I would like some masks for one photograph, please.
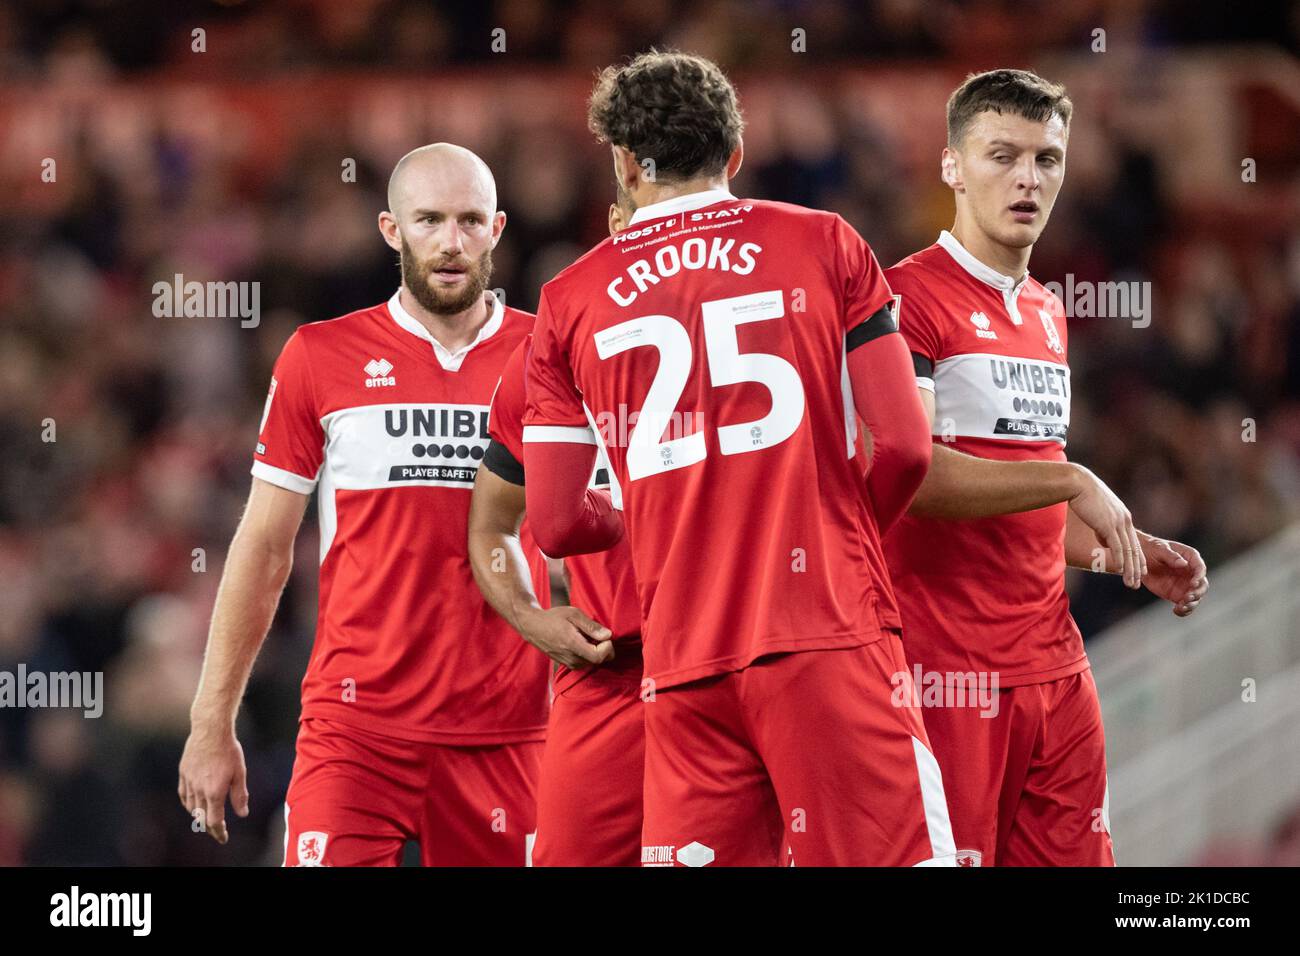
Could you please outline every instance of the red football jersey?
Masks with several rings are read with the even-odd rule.
[[[918,365],[918,384],[935,392],[934,440],[961,452],[990,459],[1064,461],[1071,395],[1064,310],[1060,301],[1028,274],[1019,284],[977,260],[946,230],[937,243],[886,270],[896,297],[896,318]],[[1070,615],[1064,582],[1064,538],[1068,504],[1063,503],[1029,512],[970,520],[947,520],[905,516],[885,539],[886,552],[904,623],[904,643],[910,661],[934,672],[997,672],[1002,686],[1044,682],[1077,673],[1088,666],[1080,634]]]
[[[635,654],[640,641],[641,622],[629,547],[625,538],[608,551],[568,557],[564,561],[569,581],[570,603],[613,632],[616,658],[621,660]],[[496,447],[490,447],[484,465],[504,479],[517,484],[524,484],[522,436],[526,405],[525,372],[531,336],[527,336],[508,360],[492,402],[488,429]],[[609,463],[603,454],[599,454],[590,485],[597,488],[609,488]],[[560,692],[581,674],[561,665],[556,668],[555,691]]]
[[[661,688],[745,667],[763,654],[866,645],[897,624],[887,581],[868,556],[880,544],[855,453],[856,420],[846,361],[846,335],[884,307],[892,295],[866,243],[837,215],[780,203],[737,199],[725,190],[709,190],[642,207],[627,229],[606,240],[544,287],[529,367],[525,442],[586,441],[602,444],[612,465],[611,494],[624,513],[641,606],[647,675]]]
[[[488,406],[505,360],[531,328],[533,316],[495,303],[475,342],[451,353],[401,306],[397,293],[386,304],[298,328],[288,340],[276,364],[260,430],[252,475],[301,494],[317,491],[321,540],[320,595],[316,638],[302,689],[303,716],[327,718],[391,736],[451,745],[483,745],[543,739],[549,706],[547,658],[523,642],[483,599],[473,579],[467,556],[468,507],[476,470],[488,444]]]

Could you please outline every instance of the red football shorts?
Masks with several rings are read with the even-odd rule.
[[[943,774],[960,866],[1113,866],[1103,728],[1096,687],[1090,669],[1056,681],[999,689],[996,716],[984,717],[978,707],[926,707],[924,721]]]
[[[891,677],[908,672],[899,638],[892,630],[873,643],[845,649],[808,651],[768,656],[741,670],[663,690],[644,704],[646,730],[643,865],[797,866],[954,865],[954,851],[939,766],[931,754],[919,710],[910,692],[894,695]]]
[[[397,866],[407,840],[418,841],[424,866],[526,866],[535,828],[535,789],[543,745],[541,741],[490,746],[451,746],[403,740],[365,732],[330,720],[307,717],[300,722],[296,758],[285,805],[286,827],[284,866]]]
[[[616,657],[558,692],[552,704],[537,797],[537,835],[532,860],[535,866],[635,866],[640,862],[645,705],[641,699],[642,660],[639,647],[616,646]]]

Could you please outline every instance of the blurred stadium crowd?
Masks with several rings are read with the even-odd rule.
[[[167,864],[279,862],[279,806],[291,769],[300,680],[314,631],[317,546],[311,508],[287,594],[254,674],[240,724],[254,809],[223,848],[191,834],[175,795],[176,771],[224,552],[248,487],[252,445],[272,362],[293,327],[383,301],[399,281],[394,259],[374,228],[391,162],[419,143],[446,138],[478,149],[496,173],[508,223],[493,277],[511,305],[534,309],[540,284],[601,238],[611,192],[607,155],[583,129],[583,95],[595,67],[657,42],[708,54],[732,68],[751,122],[745,167],[732,191],[838,210],[860,230],[886,265],[930,243],[951,220],[951,199],[937,179],[944,95],[971,68],[1031,65],[1072,88],[1077,114],[1065,190],[1030,267],[1041,280],[1150,280],[1156,295],[1149,328],[1111,317],[1070,323],[1075,395],[1069,453],[1110,482],[1145,529],[1195,544],[1213,567],[1300,517],[1300,150],[1296,108],[1251,72],[1204,88],[1226,99],[1236,126],[1208,123],[1226,143],[1227,161],[1181,136],[1198,122],[1180,79],[1203,41],[1266,44],[1271,56],[1298,49],[1300,6],[1263,4],[1250,20],[1172,3],[718,2],[428,4],[387,0],[258,4],[45,2],[0,8],[0,441],[0,669],[105,671],[107,707],[98,721],[74,711],[0,709],[0,864]],[[151,286],[174,276],[260,281],[261,324],[245,330],[236,318],[156,319]],[[1107,578],[1071,576],[1074,613],[1089,635],[1146,601]],[[1090,27],[1118,21],[1115,61],[1087,60]],[[790,55],[790,28],[806,27],[815,67]],[[207,28],[207,54],[190,53],[190,29]],[[1259,182],[1241,182],[1240,158],[1257,159]],[[504,26],[508,52],[493,56],[488,35]],[[41,182],[41,157],[57,158],[57,181]],[[341,162],[356,158],[356,182],[343,181]]]

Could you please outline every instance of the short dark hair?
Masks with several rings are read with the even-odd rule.
[[[1030,71],[1011,69],[999,69],[971,75],[952,93],[947,104],[948,146],[956,146],[961,141],[975,117],[988,110],[1016,115],[1043,123],[1058,114],[1068,130],[1072,112],[1072,104],[1063,86],[1045,79]]]
[[[656,177],[688,179],[698,175],[714,175],[725,169],[728,159],[740,143],[744,125],[735,90],[720,68],[707,58],[671,51],[651,51],[637,56],[624,65],[608,66],[598,77],[589,103],[588,126],[598,139],[629,150],[638,160],[653,159]]]

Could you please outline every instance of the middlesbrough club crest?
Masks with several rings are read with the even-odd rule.
[[[982,867],[982,852],[977,850],[958,850],[956,856],[956,865],[959,867]]]
[[[1064,350],[1062,342],[1052,316],[1047,310],[1039,309],[1039,316],[1045,331],[1049,348],[1058,354],[1063,354]]]
[[[305,831],[299,835],[297,842],[297,851],[298,865],[304,867],[318,867],[324,865],[324,857],[328,834],[318,831]]]

